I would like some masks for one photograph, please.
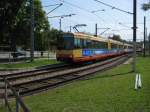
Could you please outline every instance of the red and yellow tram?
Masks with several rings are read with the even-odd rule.
[[[94,61],[100,60],[117,56],[129,53],[131,53],[133,49],[133,46],[129,44],[114,40],[110,39],[107,39],[99,36],[97,37],[86,34],[80,33],[65,33],[64,32],[63,37],[58,46],[57,52],[56,55],[58,61],[70,62],[79,63],[85,62]]]

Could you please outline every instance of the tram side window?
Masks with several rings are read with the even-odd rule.
[[[77,48],[82,48],[82,40],[77,38],[75,38],[74,41],[74,47]]]
[[[91,41],[90,44],[89,48],[90,46],[90,48],[94,48],[94,41]]]
[[[87,48],[87,44],[86,40],[82,39],[81,38],[82,48]]]
[[[128,49],[128,46],[126,44],[125,49]]]
[[[97,42],[95,41],[93,41],[93,48],[97,48]]]
[[[111,47],[113,49],[117,49],[118,48],[117,44],[113,44],[112,42]]]
[[[101,45],[100,42],[96,42],[96,48],[99,49],[100,49]]]
[[[87,48],[91,48],[92,47],[92,43],[91,40],[87,40]]]
[[[91,41],[90,48],[94,48],[94,41]]]
[[[82,48],[82,43],[81,39],[78,39],[78,44],[79,48]]]
[[[119,45],[119,49],[123,49],[123,45]]]
[[[77,48],[78,48],[78,41],[75,37],[74,42],[74,47]]]
[[[133,49],[133,47],[131,46],[129,46],[129,49]]]
[[[94,40],[92,44],[93,48],[97,48],[97,42],[95,41]]]
[[[101,49],[107,49],[108,46],[106,42],[96,42],[96,48]]]
[[[108,47],[108,43],[106,42],[101,42],[101,45],[103,49],[107,49]]]

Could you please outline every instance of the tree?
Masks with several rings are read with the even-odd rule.
[[[117,35],[115,34],[111,37],[108,38],[119,41],[123,41],[120,36],[121,35]]]
[[[25,0],[15,0],[15,2],[12,0],[1,0],[0,3],[0,46],[3,45],[8,45],[10,44],[11,34],[13,28],[13,24],[15,20],[15,18],[17,14],[19,9],[24,1],[27,1]]]
[[[148,3],[146,3],[142,4],[142,8],[145,12],[146,11],[150,9],[150,2]]]
[[[11,29],[11,31],[7,30],[7,32],[4,32],[2,33],[6,35],[4,37],[3,35],[3,39],[1,39],[2,36],[0,34],[1,43],[4,43],[5,40],[8,44],[12,43],[11,48],[13,48],[12,51],[16,51],[16,46],[22,47],[24,49],[29,49],[30,43],[30,1],[28,0],[20,0],[24,2],[22,2],[18,4],[15,1],[15,5],[13,4],[13,2],[11,3],[12,7],[8,9],[12,11],[10,11],[14,17],[14,21],[9,24],[9,28],[7,24],[3,24],[3,26],[7,25],[6,29]],[[45,50],[49,48],[55,48],[56,50],[57,42],[57,38],[60,38],[62,33],[62,32],[52,28],[50,30],[50,26],[45,12],[42,7],[41,2],[41,0],[34,0],[34,7],[35,25],[34,29],[35,37],[35,50]],[[13,12],[15,8],[15,6],[19,9],[17,9],[14,14]],[[6,0],[7,3],[5,4],[10,4],[8,0]],[[0,5],[1,7],[1,3],[0,1]],[[0,29],[2,29],[1,27],[0,25]],[[8,18],[7,18],[8,20],[10,19]],[[14,9],[12,8],[13,7],[14,7]],[[5,22],[4,20],[3,22]],[[1,20],[1,17],[0,19]],[[1,25],[1,22],[0,23]]]
[[[30,14],[30,5],[29,0],[23,4],[16,18],[16,21],[14,25],[13,36],[14,37],[16,41],[16,45],[23,47],[24,49],[28,49],[30,45]],[[34,7],[35,25],[34,29],[35,37],[35,50],[43,50],[45,49],[44,38],[46,38],[46,35],[47,37],[50,29],[50,26],[44,10],[42,8],[41,1],[39,0],[34,0]]]
[[[62,31],[58,31],[57,29],[52,28],[49,32],[47,38],[44,40],[48,42],[47,44],[48,48],[52,50],[56,50],[59,45],[63,43],[62,40],[63,42],[63,37],[62,39],[63,35],[62,37],[63,32]]]

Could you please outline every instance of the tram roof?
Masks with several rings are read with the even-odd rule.
[[[98,37],[92,35],[80,33],[74,33],[74,36],[78,38],[88,39],[98,41],[107,42],[109,40],[107,39],[106,39],[100,36],[96,36]]]
[[[74,35],[74,37],[82,39],[88,39],[96,41],[105,42],[111,41],[110,42],[115,44],[128,46],[132,46],[133,45],[129,44],[115,40],[111,39],[108,39],[101,36],[96,36],[98,37],[88,34],[82,33],[76,32],[78,33],[63,33],[66,34]]]

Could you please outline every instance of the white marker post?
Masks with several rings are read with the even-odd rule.
[[[141,76],[140,74],[136,74],[135,81],[135,88],[136,90],[142,87]]]
[[[136,74],[135,81],[135,90],[139,89],[138,88],[137,86],[138,78],[138,74]]]
[[[142,87],[141,76],[142,75],[138,74],[138,87],[141,88]]]

